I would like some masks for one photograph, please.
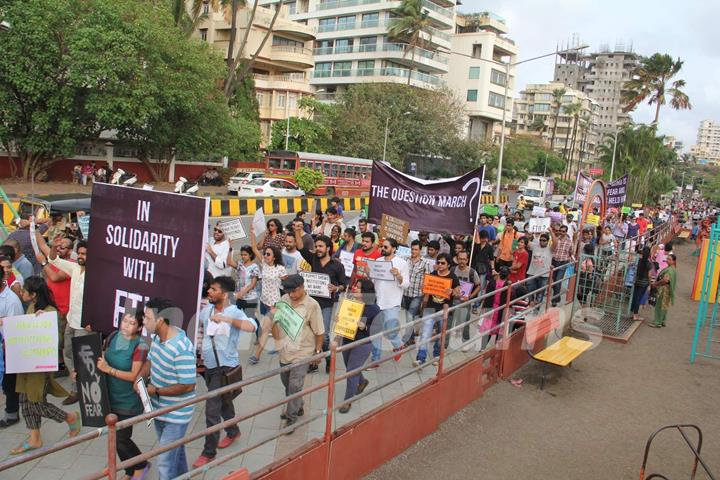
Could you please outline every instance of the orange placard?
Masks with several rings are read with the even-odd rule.
[[[423,283],[423,293],[428,295],[441,297],[444,298],[450,298],[450,294],[448,292],[452,287],[452,280],[453,279],[425,273]]]

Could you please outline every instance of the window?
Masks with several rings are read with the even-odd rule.
[[[570,103],[573,101],[574,97],[573,95],[564,95],[562,98],[562,103]]]
[[[264,100],[265,96],[263,92],[256,92],[256,99],[260,107],[264,106]]]
[[[297,108],[297,94],[295,93],[289,93],[288,98],[288,108],[293,109]]]
[[[203,2],[203,14],[209,14],[209,3],[210,2],[207,1]]]
[[[327,55],[333,53],[333,40],[320,40],[316,41],[314,55]]]
[[[375,60],[367,60],[363,61],[358,61],[358,76],[372,76],[374,72]]]
[[[498,85],[505,86],[507,81],[507,77],[505,73],[498,70],[492,69],[491,72],[491,83],[497,84]]]
[[[537,112],[548,112],[552,109],[551,108],[550,104],[535,104],[534,107],[534,111]]]
[[[370,37],[360,37],[360,45],[359,52],[375,52],[377,47],[377,37],[374,36]]]
[[[343,62],[335,62],[333,68],[333,72],[332,77],[346,77],[351,75],[352,61],[345,61]]]
[[[353,49],[353,39],[336,39],[335,42],[335,48],[334,53],[338,54],[341,53],[352,53]]]
[[[275,46],[289,46],[301,48],[304,48],[304,43],[275,35],[273,36],[272,45]]]
[[[288,14],[291,15],[295,14],[297,11],[297,5],[295,1],[291,1],[293,2],[289,2],[286,4],[288,8]]]
[[[345,30],[354,28],[356,18],[353,14],[352,16],[346,16],[338,17],[337,22],[337,30]]]
[[[470,67],[469,70],[469,79],[479,79],[480,69],[480,67]]]
[[[363,14],[362,19],[362,28],[366,28],[375,27],[379,25],[379,14],[380,13],[376,12],[371,13]]]
[[[207,41],[207,29],[200,29],[199,34],[200,32],[200,37],[202,41]]]
[[[315,70],[314,77],[331,77],[332,63],[330,62],[315,63]]]
[[[536,93],[535,96],[535,101],[548,101],[552,100],[552,94],[548,93]]]
[[[296,166],[296,159],[286,158],[282,160],[282,168],[286,170],[290,170],[294,171]],[[282,187],[285,188],[287,187]]]
[[[268,161],[268,168],[273,169],[279,169],[281,164],[281,159],[277,158],[269,158]],[[253,182],[260,182],[256,184],[258,184],[262,185],[266,180],[261,178],[259,179],[253,180]]]
[[[328,176],[330,176],[330,164],[328,163],[323,163],[322,165],[322,169],[323,175]]]
[[[482,44],[474,44],[472,48],[472,58],[481,58],[482,48]]]
[[[470,102],[476,102],[477,100],[477,98],[478,90],[474,89],[470,90],[468,90],[467,93],[466,100]]]
[[[277,97],[276,102],[277,107],[285,107],[286,101],[286,97],[284,93],[277,93]]]
[[[319,27],[317,31],[322,32],[334,31],[336,28],[336,18],[332,17],[330,18],[323,18],[319,19]]]
[[[504,108],[505,104],[505,100],[502,95],[492,92],[490,92],[489,95],[488,101],[488,105],[493,107],[500,108]]]

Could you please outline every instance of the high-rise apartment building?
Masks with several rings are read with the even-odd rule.
[[[598,128],[602,133],[613,132],[622,125],[630,120],[629,114],[624,112],[621,97],[624,83],[630,80],[632,70],[639,65],[640,56],[632,51],[632,44],[628,47],[622,44],[617,44],[613,50],[606,46],[601,46],[598,52],[587,54],[570,50],[574,47],[562,48],[558,53],[554,74],[554,81],[563,83],[569,87],[587,94],[598,103]]]
[[[291,20],[281,11],[268,38],[257,56],[252,69],[255,85],[256,95],[259,105],[260,125],[264,144],[269,141],[273,123],[294,116],[302,116],[297,102],[304,96],[312,96],[314,92],[310,82],[310,72],[314,64],[312,47],[315,36],[315,29]],[[251,23],[244,51],[240,53],[246,59],[257,51],[269,29],[276,6],[263,7],[259,5],[251,22],[251,7],[245,7],[240,10],[237,19],[238,30],[235,51],[237,52],[247,27]],[[230,24],[222,12],[213,12],[206,2],[205,9],[207,16],[198,26],[195,35],[212,45],[226,56],[230,39]]]
[[[484,12],[472,14],[457,14],[455,32],[451,39],[452,51],[449,62],[449,72],[446,76],[447,84],[464,103],[468,138],[483,141],[495,141],[500,137],[503,109],[506,109],[506,134],[512,119],[512,100],[514,96],[515,68],[511,66],[508,77],[504,63],[512,63],[516,61],[518,48],[514,41],[506,37],[507,25],[503,19],[491,13]],[[505,87],[507,83],[508,88],[507,99],[505,95]]]
[[[451,0],[423,0],[423,5],[428,13],[431,23],[431,30],[420,35],[430,48],[410,48],[403,42],[388,37],[388,30],[395,16],[393,10],[400,6],[400,1],[376,0],[295,0],[284,4],[290,19],[306,24],[317,32],[314,48],[314,70],[310,82],[315,88],[319,99],[331,98],[351,84],[379,82],[409,83],[420,88],[434,88],[444,83],[440,75],[448,74],[448,56],[440,50],[451,50],[451,35],[454,28],[455,2]]]
[[[520,98],[515,101],[514,117],[516,133],[536,135],[542,138],[548,146],[552,143],[552,149],[566,158],[570,158],[574,167],[580,159],[581,169],[590,166],[595,158],[596,148],[601,138],[597,128],[600,104],[585,93],[568,87],[558,81],[545,84],[529,84],[520,94]],[[581,106],[578,117],[567,115],[566,107],[574,103]],[[560,110],[552,92],[565,88],[565,92],[560,102]]]
[[[700,124],[697,137],[697,144],[691,147],[691,154],[697,158],[700,163],[717,165],[720,161],[720,124],[709,120],[703,120]]]

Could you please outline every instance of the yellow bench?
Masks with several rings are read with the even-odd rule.
[[[529,356],[533,359],[543,363],[542,376],[540,387],[541,391],[544,386],[546,368],[548,364],[564,367],[571,365],[573,361],[592,346],[592,342],[578,339],[573,337],[565,336],[537,353],[533,353],[535,342],[546,340],[549,334],[560,326],[559,318],[560,310],[554,307],[535,319],[528,322],[525,327],[525,346]]]

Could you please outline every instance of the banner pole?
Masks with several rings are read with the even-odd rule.
[[[478,197],[478,203],[476,211],[476,216],[472,233],[471,234],[471,250],[469,258],[469,262],[472,267],[473,256],[475,247],[475,237],[477,230],[477,226],[479,218],[481,201],[482,201],[482,189]],[[485,169],[483,167],[483,173],[480,185],[481,185],[481,189],[484,181]]]

